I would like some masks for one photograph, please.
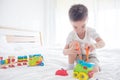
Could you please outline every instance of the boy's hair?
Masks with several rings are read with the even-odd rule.
[[[88,15],[88,11],[87,7],[82,4],[76,4],[72,6],[69,10],[69,16],[70,20],[75,21],[81,20],[85,19]]]

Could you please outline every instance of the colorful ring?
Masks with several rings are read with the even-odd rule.
[[[80,74],[77,72],[73,72],[73,77],[78,79],[80,77],[78,75]]]
[[[79,80],[88,80],[88,78],[89,78],[87,74],[83,72],[79,72],[79,76],[78,74]]]

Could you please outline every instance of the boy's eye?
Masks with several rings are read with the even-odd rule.
[[[76,28],[78,27],[74,26],[75,29],[78,29]]]
[[[85,25],[83,25],[82,28],[85,28]]]

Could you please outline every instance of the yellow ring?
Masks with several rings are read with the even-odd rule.
[[[78,75],[80,74],[77,72],[73,72],[73,77],[78,79],[80,77]]]
[[[79,72],[79,76],[78,74],[79,80],[88,80],[88,78],[89,78],[87,74],[83,72]]]

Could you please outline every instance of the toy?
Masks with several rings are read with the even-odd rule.
[[[86,50],[86,60],[88,63],[89,57],[89,47],[85,48]]]
[[[22,66],[23,58],[22,56],[18,56],[17,65],[18,66]]]
[[[81,54],[80,45],[77,41],[75,44],[76,46],[76,50],[80,52]],[[78,53],[80,60],[82,60],[82,56],[83,55],[79,54]]]
[[[15,56],[8,56],[8,59],[3,59],[3,57],[0,57],[0,67],[1,69],[5,69],[9,67],[11,68],[12,66],[12,68],[15,67],[16,63],[18,67],[19,66],[27,65],[32,66],[44,66],[43,60],[43,56],[40,55],[42,54],[36,54],[32,55],[29,55],[29,64],[28,61],[28,57],[26,56],[18,56],[17,58],[17,62],[15,62]]]
[[[55,74],[55,75],[64,76],[68,76],[67,70],[65,70],[62,68],[61,70],[57,70]]]
[[[87,57],[86,61],[82,60],[78,60],[77,63],[77,64],[74,68],[73,74],[74,78],[76,78],[80,80],[88,80],[88,79],[93,77],[94,72],[92,71],[94,66],[94,64],[88,62],[89,60],[88,56],[89,58],[89,48],[86,48],[86,59]]]
[[[82,80],[87,80],[92,77],[93,77],[93,73],[94,74],[92,70],[94,65],[94,64],[86,62],[82,60],[78,60],[78,64],[75,66],[73,74],[75,78]],[[81,78],[81,76],[82,76],[82,77]]]
[[[3,57],[0,57],[0,61],[1,67],[2,69],[6,69],[8,67],[15,67],[14,63],[15,65],[15,56],[8,56],[8,59],[4,59],[3,61]]]
[[[27,56],[18,56],[17,64],[18,66],[27,65],[28,59],[27,61]]]
[[[27,65],[28,59],[27,61],[27,56],[23,56],[23,65]]]
[[[15,62],[15,56],[9,56],[8,59],[9,67],[15,67],[15,64],[14,66]]]
[[[42,54],[37,54],[33,55],[29,55],[29,66],[44,66],[43,60],[43,56],[40,55]]]
[[[3,57],[0,57],[0,68],[5,69],[7,68],[6,63],[5,64],[6,60],[3,60]]]

